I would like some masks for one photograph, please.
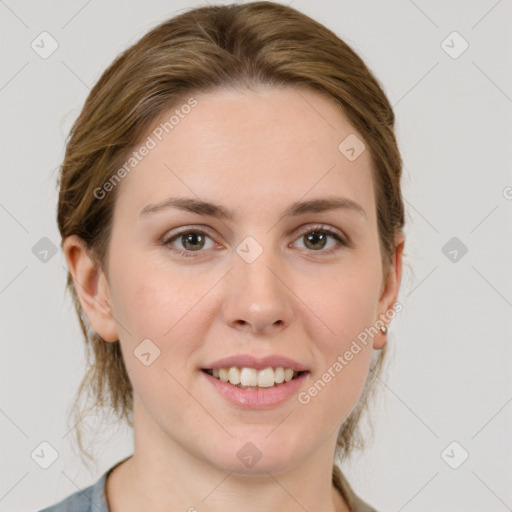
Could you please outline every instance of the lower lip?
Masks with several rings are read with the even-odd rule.
[[[202,371],[200,372],[214,388],[218,392],[227,400],[231,403],[240,407],[250,409],[265,409],[277,406],[281,404],[296,394],[303,383],[309,372],[304,372],[294,379],[272,387],[255,390],[238,388],[231,384],[220,380]]]

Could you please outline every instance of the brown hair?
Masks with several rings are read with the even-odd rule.
[[[94,86],[70,132],[58,182],[60,187],[57,220],[62,239],[75,234],[83,239],[99,267],[107,274],[108,249],[117,187],[99,201],[93,192],[106,183],[123,164],[129,153],[142,139],[162,114],[195,91],[205,92],[222,87],[250,87],[254,85],[308,87],[333,99],[362,136],[371,156],[383,269],[386,275],[395,247],[395,235],[403,233],[404,209],[400,186],[402,162],[394,132],[394,112],[378,81],[357,54],[329,29],[291,7],[271,2],[259,2],[201,7],[183,13],[157,26],[117,57]],[[106,342],[90,328],[81,308],[70,272],[66,281],[85,337],[89,368],[78,389],[73,411],[80,452],[92,459],[83,447],[80,421],[83,417],[82,398],[86,393],[92,400],[92,409],[112,411],[133,428],[133,391],[122,357],[119,341]],[[387,343],[371,370],[361,399],[339,430],[337,451],[341,459],[364,444],[357,425],[374,388],[373,383],[381,370]]]

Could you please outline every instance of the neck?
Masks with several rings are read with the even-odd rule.
[[[279,510],[283,512],[302,512],[306,510],[320,510],[328,512],[349,512],[349,508],[332,483],[333,454],[336,439],[334,435],[307,458],[292,467],[282,468],[278,472],[257,463],[244,472],[214,465],[199,453],[192,454],[152,422],[137,422],[137,410],[135,414],[135,448],[133,456],[114,469],[107,480],[106,491],[110,512],[152,511],[157,512],[191,511],[230,512],[260,512],[264,510]]]

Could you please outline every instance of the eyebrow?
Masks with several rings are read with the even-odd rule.
[[[161,202],[145,206],[139,214],[139,217],[154,213],[161,212],[170,209],[176,209],[227,220],[234,220],[236,216],[235,211],[214,203],[208,202],[193,198],[181,197],[171,197]],[[298,201],[293,203],[282,213],[280,218],[297,216],[309,213],[318,213],[336,209],[345,209],[349,211],[357,212],[366,218],[366,212],[359,204],[350,199],[342,197],[328,197],[304,201]]]

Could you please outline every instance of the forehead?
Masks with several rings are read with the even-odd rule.
[[[230,209],[248,215],[267,207],[281,210],[294,201],[338,193],[364,205],[365,210],[373,208],[373,190],[369,151],[363,151],[358,158],[349,160],[340,149],[340,143],[355,135],[362,143],[362,138],[333,100],[309,89],[286,87],[287,88],[229,89],[194,94],[163,113],[135,150],[139,150],[144,146],[150,147],[137,162],[119,185],[116,211],[128,216],[137,215],[147,204],[160,202],[171,196],[194,197],[219,203],[229,203]]]

